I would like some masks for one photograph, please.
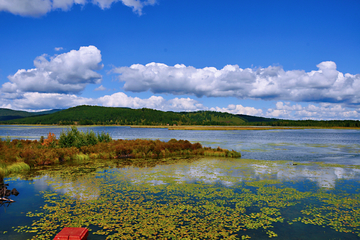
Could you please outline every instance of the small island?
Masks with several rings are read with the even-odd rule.
[[[142,139],[128,140],[113,140],[108,133],[96,133],[92,131],[82,132],[74,126],[69,129],[61,133],[58,140],[54,133],[49,133],[46,139],[43,135],[39,141],[12,139],[8,138],[0,141],[0,179],[11,173],[15,173],[27,170],[37,166],[52,165],[76,160],[81,161],[95,159],[110,159],[117,160],[136,161],[140,159],[144,161],[157,161],[164,162],[172,160],[176,158],[188,158],[198,156],[210,156],[236,158],[242,157],[240,153],[233,150],[229,150],[218,148],[203,147],[200,143],[191,143],[186,140],[180,140],[172,139],[168,142],[164,142],[159,140],[146,140]]]

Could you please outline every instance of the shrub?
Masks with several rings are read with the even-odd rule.
[[[23,160],[24,162],[28,162],[29,163],[36,159],[37,157],[37,155],[33,149],[27,148],[26,149],[22,149],[24,150],[20,152],[19,155]]]
[[[98,139],[94,132],[91,130],[89,133],[88,131],[86,135],[87,141],[87,143],[90,145],[96,145],[98,143]]]
[[[74,147],[80,148],[84,146],[87,146],[88,145],[87,138],[86,134],[82,132],[78,132],[75,136],[75,140],[73,144]]]
[[[47,139],[43,139],[42,145],[48,147],[55,147],[56,145],[56,137],[54,133],[49,132],[48,137]],[[40,140],[41,142],[41,139]]]
[[[100,132],[102,133],[97,135],[99,143],[100,142],[110,142],[112,139],[109,134],[109,133]]]
[[[62,148],[73,147],[76,139],[77,137],[78,131],[76,127],[72,127],[71,130],[69,129],[68,128],[66,134],[65,131],[62,131],[59,138],[59,146]]]
[[[112,140],[109,134],[110,133],[106,133],[102,132],[101,134],[96,135],[92,130],[85,133],[81,131],[77,131],[79,130],[74,126],[70,128],[72,129],[67,129],[67,131],[62,131],[60,135],[59,142],[59,146],[62,148],[71,147],[75,147],[80,148],[86,146],[91,146],[95,145],[99,142],[109,142]]]
[[[5,139],[6,143],[9,145],[10,145],[11,139],[11,137],[7,136]]]

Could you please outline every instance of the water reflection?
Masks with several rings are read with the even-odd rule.
[[[181,179],[189,181],[190,179],[207,182],[220,182],[227,186],[231,185],[235,182],[244,181],[250,181],[255,179],[259,179],[263,180],[268,179],[273,179],[283,181],[298,181],[309,180],[317,183],[318,187],[331,189],[335,187],[337,180],[344,179],[360,180],[360,171],[359,169],[335,167],[322,167],[318,165],[298,165],[294,166],[291,162],[278,163],[274,162],[265,162],[262,164],[257,163],[243,164],[241,160],[237,162],[233,161],[227,162],[216,160],[205,160],[202,162],[193,163],[195,166],[190,167],[191,171],[182,171],[183,178]],[[204,165],[208,165],[205,168]]]
[[[69,173],[69,176],[58,170],[54,171],[50,174],[45,174],[33,179],[33,186],[36,191],[52,190],[57,192],[77,199],[82,201],[97,200],[101,194],[101,187],[96,179],[98,177],[110,177],[127,181],[133,184],[149,184],[154,185],[193,183],[200,182],[207,184],[213,184],[217,183],[226,187],[230,187],[242,182],[247,182],[263,180],[275,180],[281,182],[302,182],[306,180],[316,183],[319,188],[330,189],[336,189],[336,183],[340,180],[349,180],[356,181],[360,180],[360,169],[355,168],[348,166],[325,166],[316,164],[310,165],[301,164],[293,165],[293,162],[285,161],[262,161],[243,159],[224,159],[204,158],[191,162],[183,161],[169,165],[159,165],[152,167],[145,167],[141,168],[133,166],[104,170],[100,168],[97,172],[92,172],[88,174],[84,174],[79,177],[75,177]]]
[[[65,179],[55,175],[50,176],[46,175],[34,180],[34,188],[38,191],[52,190],[57,192],[77,199],[82,201],[95,200],[100,196],[100,191],[98,187],[94,183],[91,178],[87,177],[83,177],[76,180],[72,179]]]
[[[279,234],[279,239],[297,239],[290,233],[304,227],[304,231],[311,231],[318,236],[326,229],[325,239],[335,236],[344,240],[344,231],[350,233],[349,239],[356,238],[351,232],[359,233],[355,221],[360,212],[358,208],[358,198],[345,192],[335,192],[339,183],[344,188],[357,189],[360,176],[360,170],[355,167],[314,164],[296,164],[291,161],[263,161],[244,159],[227,159],[203,158],[195,160],[180,160],[172,164],[141,167],[101,160],[75,166],[65,165],[56,168],[40,169],[23,178],[33,181],[32,187],[43,197],[43,202],[38,201],[39,206],[26,206],[27,218],[14,218],[22,219],[21,226],[27,226],[15,229],[21,233],[11,232],[6,239],[26,239],[22,233],[30,234],[37,229],[37,234],[45,235],[49,238],[59,230],[57,226],[96,226],[93,232],[92,239],[106,239],[102,235],[110,234],[115,240],[130,233],[132,237],[161,238],[174,234],[174,238],[198,238],[210,232],[209,238],[216,236],[228,238],[233,234],[236,239],[249,235],[254,239],[264,239]],[[17,180],[10,183],[15,186],[22,181]],[[311,181],[315,187],[305,188]],[[14,223],[9,223],[6,229],[11,229]],[[350,180],[345,183],[339,180]]]
[[[341,179],[352,180],[360,180],[360,169],[349,166],[345,166],[341,167],[337,166],[313,164],[301,164],[293,165],[293,162],[285,161],[262,161],[243,159],[233,160],[235,159],[224,159],[204,158],[193,162],[181,162],[169,165],[158,165],[154,167],[148,167],[142,168],[131,166],[114,170],[113,171],[117,172],[126,179],[134,184],[146,183],[150,183],[154,185],[174,183],[187,183],[200,182],[212,184],[213,183],[220,183],[227,187],[243,181],[264,180],[271,179],[283,182],[288,181],[300,181],[309,180],[314,182],[321,188],[332,189],[336,187],[336,182]],[[94,194],[90,194],[94,199],[97,194],[96,185],[89,179],[77,180],[73,182],[63,182],[61,186],[55,187],[73,193],[77,192],[81,193],[83,189],[87,189]],[[52,182],[47,179],[48,185]]]

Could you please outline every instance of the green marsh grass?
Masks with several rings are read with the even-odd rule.
[[[1,177],[3,178],[8,175],[10,174],[19,173],[25,172],[30,170],[30,166],[27,164],[23,162],[17,162],[9,165],[1,164],[0,165],[0,179]]]
[[[88,155],[81,153],[80,154],[76,154],[73,158],[74,160],[79,162],[86,161],[90,160],[90,157]]]

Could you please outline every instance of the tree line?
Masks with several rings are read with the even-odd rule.
[[[45,124],[68,125],[166,125],[206,125],[239,126],[245,125],[248,126],[287,126],[310,127],[360,127],[360,122],[357,120],[333,120],[327,121],[305,120],[286,120],[260,117],[245,115],[236,115],[228,113],[209,111],[185,112],[166,112],[145,108],[139,109],[121,108],[111,107],[91,106],[83,105],[56,112],[51,114],[37,116],[33,116],[4,121],[0,122],[2,124]]]
[[[165,112],[146,108],[140,109],[118,108],[94,106],[80,106],[71,108],[51,114],[39,116],[34,116],[6,121],[0,122],[3,124],[47,124],[70,125],[175,125],[238,125],[244,122],[244,120],[232,114],[207,111],[191,112]]]

